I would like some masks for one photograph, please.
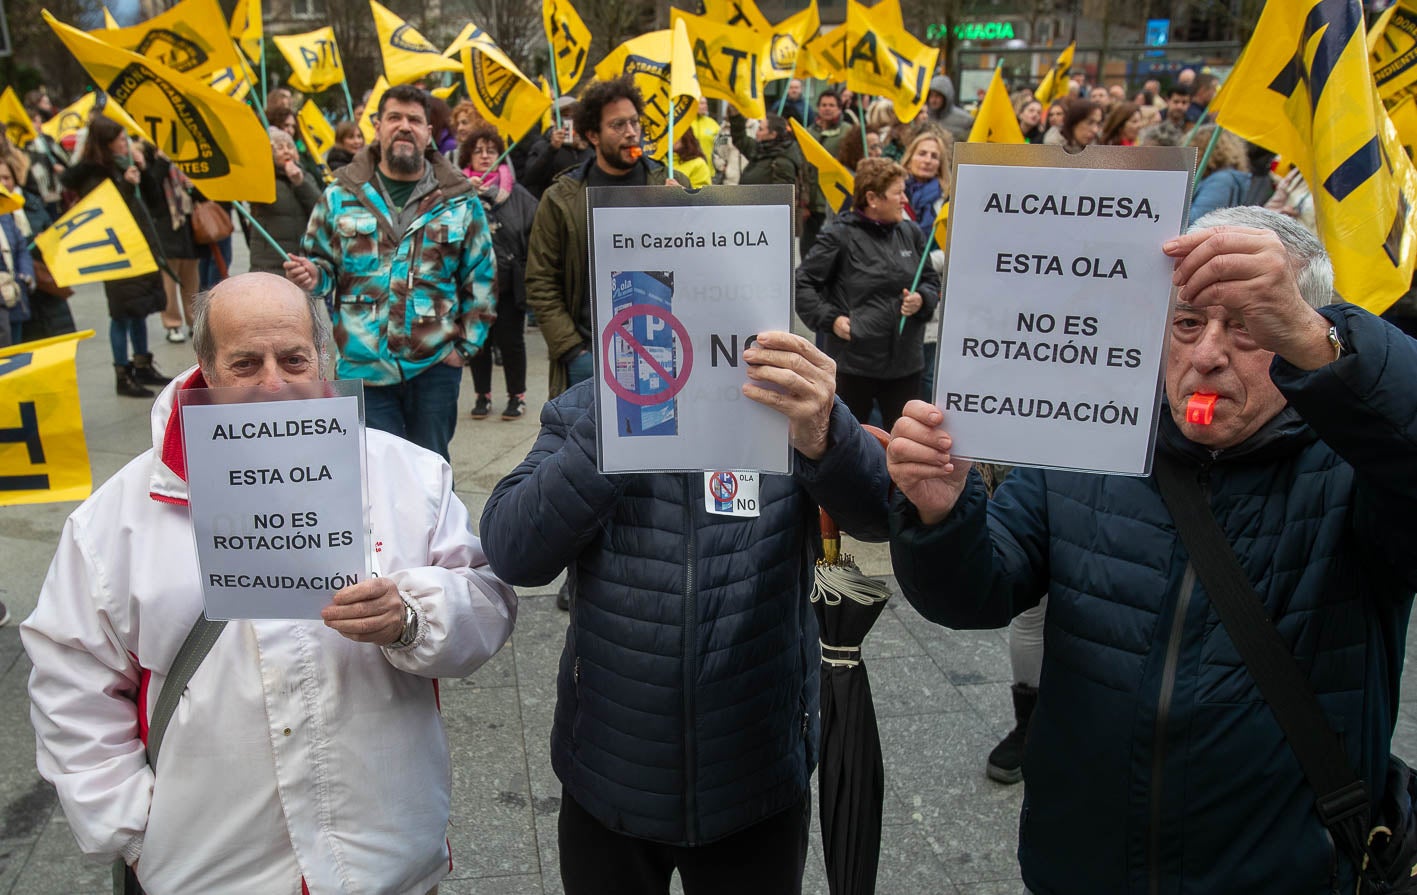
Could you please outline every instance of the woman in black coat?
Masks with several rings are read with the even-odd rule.
[[[171,379],[160,374],[153,364],[153,356],[148,347],[147,316],[162,311],[167,302],[161,273],[153,272],[128,278],[105,281],[104,288],[110,319],[110,339],[116,375],[116,392],[121,396],[150,397],[154,394],[147,385],[165,385]],[[114,183],[144,235],[155,257],[161,257],[155,232],[138,190],[144,178],[153,179],[140,149],[131,144],[123,126],[99,114],[91,120],[83,152],[78,163],[64,172],[61,178],[64,187],[84,196],[107,180]]]
[[[837,361],[837,392],[859,422],[869,419],[873,404],[879,404],[885,427],[889,431],[909,400],[918,397],[923,360],[923,334],[938,302],[939,278],[930,264],[925,265],[916,290],[911,289],[927,240],[922,230],[906,216],[905,169],[886,158],[862,159],[856,171],[853,208],[823,230],[798,269],[796,281],[796,311],[807,326],[826,335],[826,351]]]

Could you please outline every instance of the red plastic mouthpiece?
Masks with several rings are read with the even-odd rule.
[[[1207,426],[1212,424],[1214,419],[1214,406],[1218,398],[1217,394],[1203,393],[1194,393],[1187,399],[1186,416],[1187,422],[1198,425]]]

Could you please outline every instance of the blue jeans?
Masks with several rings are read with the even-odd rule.
[[[119,317],[110,319],[109,335],[114,364],[121,366],[128,364],[130,360],[128,349],[130,341],[134,354],[148,354],[148,341],[146,317],[141,317]]]
[[[211,246],[199,246],[199,288],[204,291],[211,289],[221,280],[220,271],[211,254]],[[229,272],[232,259],[232,238],[228,236],[214,245],[221,254]]]
[[[462,377],[460,369],[440,362],[405,382],[389,386],[364,386],[366,425],[391,433],[441,455],[446,460],[450,460],[449,447],[457,423],[457,405]]]
[[[573,386],[592,377],[594,373],[594,363],[593,352],[587,349],[566,362],[568,381],[568,387]]]

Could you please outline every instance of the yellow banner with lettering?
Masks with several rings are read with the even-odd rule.
[[[456,72],[461,69],[457,62],[445,56],[418,31],[397,15],[374,0],[369,1],[374,20],[382,56],[385,76],[391,85],[410,83],[435,72]]]
[[[592,36],[590,31],[573,5],[565,0],[543,0],[542,7],[543,24],[555,61],[556,86],[561,94],[569,93],[581,81],[587,66]]]
[[[335,133],[323,113],[313,101],[307,100],[297,112],[297,124],[302,138],[309,152],[322,167],[325,165],[325,156],[335,143]]]
[[[57,285],[67,287],[132,277],[158,270],[146,238],[112,180],[105,180],[73,206],[47,229],[36,236],[35,240]]]
[[[41,130],[52,139],[58,142],[71,135],[76,137],[78,133],[87,127],[91,114],[100,94],[95,91],[90,91],[70,105],[62,109],[50,119],[41,125]],[[101,111],[103,115],[123,125],[131,137],[144,138],[145,134],[135,121],[117,104],[105,98],[105,103]]]
[[[161,14],[140,24],[115,30],[106,28],[90,32],[92,36],[105,43],[150,59],[167,68],[201,79],[223,69],[239,68],[240,58],[228,34],[229,26],[216,0],[183,0]]]
[[[262,58],[264,33],[261,0],[238,0],[230,22],[229,36],[236,41],[241,49],[252,62],[259,64]]]
[[[1054,64],[1045,74],[1034,94],[1035,98],[1046,107],[1056,100],[1066,97],[1071,89],[1070,73],[1076,46],[1073,41],[1057,57]]]
[[[18,147],[24,147],[38,137],[33,123],[13,87],[7,87],[0,95],[0,124],[3,124],[8,141]]]
[[[92,489],[92,477],[83,426],[75,362],[77,342],[94,336],[92,329],[0,349],[0,462],[0,506],[81,500],[88,497]]]
[[[510,143],[518,140],[537,123],[550,105],[550,101],[536,84],[526,77],[502,51],[486,32],[474,25],[468,24],[449,50],[456,48],[461,60],[467,93],[481,116],[498,128]]]
[[[848,88],[859,94],[885,97],[893,102],[897,118],[902,122],[912,122],[927,99],[929,83],[938,65],[940,49],[924,45],[906,30],[902,21],[898,0],[885,0],[870,8],[854,0],[848,0],[847,26],[850,49],[846,57],[846,83]]]
[[[341,57],[332,27],[327,27],[299,34],[273,36],[272,41],[293,70],[288,82],[301,93],[318,93],[342,83],[345,76]]]
[[[840,214],[850,206],[854,195],[854,175],[816,140],[807,129],[794,119],[788,121],[806,161],[816,169],[818,185],[827,204],[836,213]]]
[[[664,29],[632,38],[622,43],[597,65],[595,72],[597,79],[608,80],[629,73],[642,95],[645,105],[641,117],[645,150],[652,158],[663,160],[669,145],[667,130],[670,98],[670,65],[672,53],[672,30]],[[697,101],[688,95],[674,98],[674,142],[688,132],[697,113]]]
[[[848,26],[844,23],[808,39],[798,57],[797,71],[800,76],[836,82],[844,81],[846,77],[848,52],[850,47]]]
[[[156,62],[95,39],[81,31],[56,21],[46,10],[43,17],[99,87],[136,120],[145,123],[148,138],[167,155],[209,200],[272,202],[275,197],[275,180],[267,133],[251,108],[206,86],[201,80],[167,68]]]
[[[762,118],[766,113],[762,84],[762,70],[770,56],[771,36],[742,25],[724,25],[702,16],[695,16],[678,9],[671,9],[671,26],[676,27],[679,22],[685,23],[693,63],[697,70],[698,85],[704,96],[726,100],[748,118]]]
[[[1407,291],[1412,279],[1414,260],[1414,229],[1417,225],[1417,175],[1382,104],[1370,75],[1361,4],[1356,0],[1273,0],[1266,4],[1251,39],[1211,107],[1221,126],[1294,162],[1311,188],[1320,235],[1333,261],[1336,290],[1342,298],[1380,314]]]

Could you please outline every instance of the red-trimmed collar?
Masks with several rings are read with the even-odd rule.
[[[161,462],[184,482],[187,481],[184,446],[181,419],[181,403],[176,393],[173,397],[173,406],[166,425],[161,454]],[[178,392],[193,389],[204,389],[209,387],[199,367],[179,388]]]

